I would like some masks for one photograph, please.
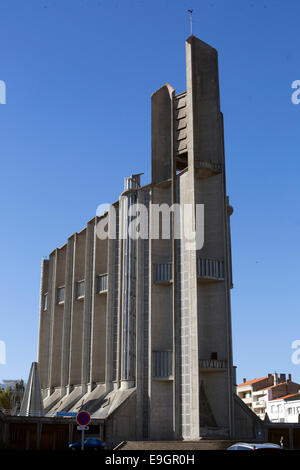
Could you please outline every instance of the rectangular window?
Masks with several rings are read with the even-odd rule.
[[[287,412],[288,410],[288,415],[291,415],[292,413],[292,408],[288,408]]]
[[[225,273],[224,262],[220,260],[212,259],[205,259],[198,257],[197,260],[197,274],[198,278],[209,279],[213,279],[224,280]]]
[[[162,264],[154,264],[154,282],[159,283],[168,283],[172,281],[172,264],[170,263],[166,263]]]
[[[106,292],[108,289],[108,275],[106,274],[102,274],[104,275],[98,275],[96,281],[96,291],[98,294],[102,292]]]
[[[44,311],[47,310],[48,306],[48,293],[46,293],[45,295],[44,293],[43,300],[43,309]]]
[[[59,304],[64,303],[65,297],[65,286],[62,286],[57,288],[57,304]]]
[[[172,361],[173,355],[172,351],[154,351],[153,354],[153,376],[156,378],[168,378],[173,375],[172,367]]]
[[[85,281],[83,280],[81,281],[76,282],[76,299],[79,299],[84,298],[85,292]]]

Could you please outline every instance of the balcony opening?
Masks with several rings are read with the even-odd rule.
[[[65,297],[65,286],[60,286],[62,287],[57,287],[56,303],[59,305],[64,303]]]
[[[99,294],[106,292],[107,292],[108,288],[108,278],[107,274],[102,274],[104,275],[98,275],[96,279],[96,293]]]
[[[83,280],[76,282],[76,299],[79,300],[84,298],[85,292],[85,281]]]
[[[179,154],[176,155],[176,173],[177,173],[183,170],[188,167],[188,154],[186,151],[185,153]]]

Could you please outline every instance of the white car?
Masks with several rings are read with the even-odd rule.
[[[284,450],[282,449],[284,448],[279,445],[271,443],[236,443],[228,448],[227,450]]]

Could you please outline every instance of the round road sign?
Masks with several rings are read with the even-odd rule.
[[[87,426],[90,422],[91,418],[89,413],[85,411],[82,411],[78,413],[76,417],[77,424],[83,426]]]

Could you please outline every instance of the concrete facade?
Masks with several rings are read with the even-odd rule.
[[[141,187],[139,174],[125,179],[124,191],[108,212],[91,220],[82,231],[71,236],[65,245],[53,251],[42,267],[39,343],[39,365],[45,412],[88,409],[95,418],[106,420],[108,440],[167,439],[231,438],[239,434],[235,418],[236,409],[244,433],[243,437],[256,437],[256,425],[234,395],[235,377],[232,356],[230,290],[232,286],[231,263],[230,216],[233,212],[226,191],[223,119],[220,107],[217,51],[192,35],[186,42],[187,91],[178,95],[168,83],[152,95],[152,171],[150,184]],[[202,249],[189,249],[176,235],[173,221],[169,239],[156,239],[154,235],[154,204],[165,204],[169,207],[176,204],[191,206],[190,228],[195,227],[196,206],[204,203],[204,245]],[[127,234],[130,210],[135,203],[141,203],[148,209],[149,237],[133,241]],[[114,216],[116,220],[116,238],[100,239],[97,235],[98,223],[112,227]]]

